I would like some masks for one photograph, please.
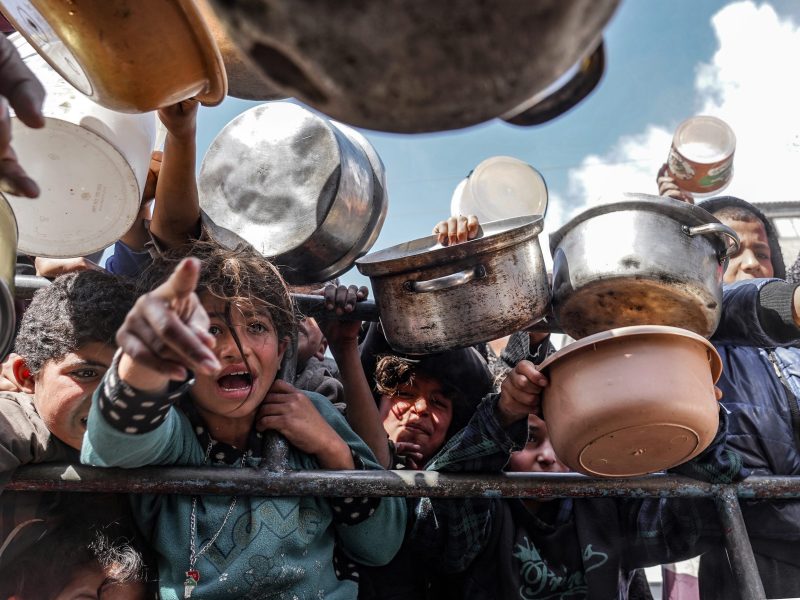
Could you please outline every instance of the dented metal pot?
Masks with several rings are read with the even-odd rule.
[[[357,261],[357,267],[362,274],[369,276],[387,340],[394,350],[409,354],[434,353],[484,342],[530,327],[546,314],[549,303],[549,287],[538,235],[544,226],[542,216],[525,216],[483,224],[476,239],[448,247],[439,246],[436,236],[429,236],[373,253]]]
[[[729,256],[738,250],[739,241],[736,233],[702,208],[669,198],[628,193],[623,201],[594,207],[582,213],[551,235],[550,244],[553,260],[553,311],[563,331],[573,337],[578,338],[619,327],[638,325],[667,325],[691,330],[705,337],[712,335],[719,321],[722,303],[722,278]]]

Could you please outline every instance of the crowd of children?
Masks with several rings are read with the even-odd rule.
[[[406,356],[391,350],[379,325],[338,318],[368,296],[366,289],[331,282],[290,290],[276,267],[249,246],[225,247],[212,240],[202,224],[195,181],[196,102],[186,101],[158,112],[168,132],[164,154],[155,154],[139,217],[103,268],[84,259],[34,261],[39,273],[55,279],[37,294],[21,316],[13,352],[3,359],[0,386],[0,485],[5,485],[20,465],[53,461],[126,468],[163,465],[259,470],[270,451],[265,432],[279,432],[289,442],[288,468],[344,470],[412,469],[454,473],[565,472],[550,443],[538,402],[549,380],[536,368],[552,349],[546,333],[518,332],[501,349],[485,345],[425,356]],[[651,598],[640,568],[704,554],[700,578],[703,598],[737,598],[713,501],[700,499],[566,499],[303,497],[69,494],[0,493],[0,592],[3,598],[206,598],[447,599]],[[789,283],[771,225],[750,203],[718,197],[704,206],[737,231],[743,244],[725,274],[723,318],[713,340],[724,362],[719,431],[709,448],[674,472],[714,483],[732,483],[752,473],[800,475],[800,353],[800,291]],[[800,563],[793,548],[800,536],[797,503],[750,502],[743,507],[759,568],[770,597],[800,594]],[[0,79],[0,89],[27,125],[40,126],[41,87],[7,53]],[[25,175],[9,147],[7,110],[0,122],[0,187],[34,197],[37,185]],[[442,244],[457,244],[477,235],[475,217],[453,217],[433,228]],[[329,314],[319,321],[298,313],[290,291],[322,294]],[[297,376],[290,382],[279,377],[282,360],[296,339]]]

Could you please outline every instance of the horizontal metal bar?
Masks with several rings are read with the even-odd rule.
[[[716,496],[728,489],[741,498],[772,498],[777,499],[800,498],[800,477],[752,477],[739,484],[728,486],[710,484],[683,477],[660,475],[626,479],[593,479],[577,474],[541,474],[519,473],[489,474],[451,474],[423,471],[309,471],[270,472],[265,469],[242,469],[178,467],[147,467],[139,469],[101,469],[77,465],[41,464],[19,468],[6,489],[20,491],[51,491],[201,494],[234,494],[272,496],[359,496],[458,497],[633,497],[684,497],[695,498]]]

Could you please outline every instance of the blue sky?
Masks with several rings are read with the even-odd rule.
[[[419,135],[402,135],[364,131],[386,164],[389,198],[389,214],[373,251],[429,234],[436,221],[449,215],[450,196],[457,183],[484,158],[500,154],[514,156],[536,167],[544,176],[551,195],[546,229],[552,230],[579,209],[621,189],[655,193],[654,174],[668,153],[670,135],[678,123],[692,114],[715,114],[730,122],[739,137],[735,181],[744,191],[761,190],[756,183],[748,183],[757,170],[754,156],[766,128],[749,135],[751,121],[771,98],[768,94],[773,77],[779,93],[792,93],[796,84],[785,80],[799,71],[784,55],[800,37],[792,18],[800,8],[790,1],[736,2],[681,0],[624,0],[605,32],[607,70],[598,88],[582,104],[553,122],[535,128],[521,128],[495,121],[458,131]],[[228,98],[220,107],[200,110],[198,137],[198,164],[215,135],[232,117],[257,103]],[[796,163],[795,128],[789,140],[777,121],[769,146],[791,146],[780,159]],[[755,141],[750,146],[753,168],[749,174],[741,146],[749,136]],[[366,282],[354,269],[343,278],[348,284]],[[763,103],[746,113],[747,100]],[[761,60],[760,68],[746,70],[748,62]],[[773,55],[758,56],[761,47]],[[788,113],[790,105],[775,107]]]

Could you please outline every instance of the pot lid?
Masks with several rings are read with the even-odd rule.
[[[566,234],[581,223],[595,217],[613,212],[629,211],[647,211],[659,213],[670,217],[681,224],[691,227],[711,223],[721,223],[718,219],[701,207],[668,197],[634,193],[623,194],[623,201],[598,205],[582,212],[550,235],[550,248],[553,255]],[[725,251],[722,241],[714,241],[713,243],[719,244],[721,253]]]
[[[487,222],[527,215],[546,215],[548,192],[544,179],[536,169],[521,160],[508,156],[495,156],[482,161],[473,171],[464,182],[460,183],[453,195],[451,202],[451,216],[475,214],[481,222]]]
[[[201,207],[217,225],[235,233],[267,257],[277,257],[295,249],[312,236],[325,219],[337,194],[341,173],[340,133],[324,118],[298,105],[287,102],[270,102],[251,108],[230,121],[216,137],[204,157],[198,179],[198,189]]]
[[[481,224],[477,237],[469,241],[451,246],[443,246],[438,243],[438,236],[432,235],[394,246],[368,255],[358,260],[356,264],[361,273],[370,277],[395,274],[444,264],[480,254],[497,250],[520,243],[538,235],[543,230],[543,216],[538,215],[517,217]]]
[[[698,334],[688,330],[671,326],[649,325],[640,325],[617,328],[591,335],[571,343],[545,359],[538,367],[538,371],[543,371],[552,364],[566,356],[587,347],[626,337],[645,335],[656,335],[679,336],[698,342],[709,350],[709,358],[711,365],[712,381],[716,384],[722,372],[722,362],[714,346],[706,339]]]

